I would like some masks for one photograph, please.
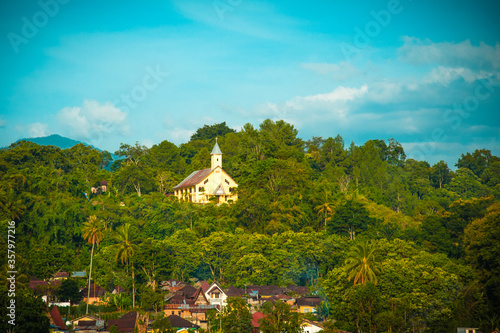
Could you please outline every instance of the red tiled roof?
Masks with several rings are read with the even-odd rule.
[[[259,320],[260,319],[264,317],[264,314],[261,312],[256,312],[252,314],[252,326],[255,328],[260,327]]]
[[[187,187],[196,185],[200,182],[211,173],[212,169],[208,168],[207,169],[199,170],[193,172],[180,183],[176,186],[175,185],[174,189]]]
[[[203,292],[206,292],[210,286],[206,281],[202,281],[201,283],[201,287],[203,290]]]
[[[67,329],[65,324],[61,316],[57,306],[55,306],[50,310],[50,314],[56,326],[58,326],[60,329],[65,330]]]
[[[29,288],[33,290],[34,291],[38,291],[36,290],[40,287],[48,284],[48,282],[38,279],[37,278],[33,279],[33,276],[32,278],[29,282]]]

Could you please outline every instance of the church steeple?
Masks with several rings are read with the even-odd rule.
[[[217,142],[217,136],[216,138],[216,142],[212,150],[211,155],[211,168],[212,170],[216,168],[218,166],[222,168],[222,153],[220,148]]]

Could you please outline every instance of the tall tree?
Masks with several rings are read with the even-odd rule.
[[[482,218],[474,220],[465,230],[464,240],[466,257],[468,261],[479,273],[481,281],[485,287],[487,296],[491,304],[493,313],[500,313],[500,246],[498,241],[498,237],[500,228],[500,202],[496,202],[489,207],[486,215]]]
[[[461,155],[456,164],[457,168],[466,168],[472,171],[477,177],[481,177],[483,172],[487,167],[492,156],[490,150],[484,149],[477,149],[471,154],[469,153]]]
[[[325,189],[321,202],[321,204],[314,207],[314,208],[320,216],[321,215],[322,215],[324,222],[324,226],[326,232],[327,225],[327,221],[331,220],[331,217],[334,211],[335,207],[335,205],[330,202],[328,198],[328,193]]]
[[[135,242],[136,242],[133,231],[131,229],[131,223],[126,223],[120,227],[116,230],[116,234],[114,238],[117,243],[114,246],[114,250],[116,251],[116,255],[115,260],[127,265],[127,272],[129,267],[131,265],[132,283],[132,305],[135,309],[135,279],[134,264],[132,259],[138,248]]]
[[[88,219],[84,224],[82,231],[82,235],[84,239],[86,239],[89,244],[92,244],[91,257],[90,267],[89,274],[89,285],[88,290],[87,301],[86,314],[88,314],[88,309],[90,294],[90,288],[92,272],[93,257],[94,253],[94,249],[95,245],[100,243],[104,237],[104,225],[102,221],[98,219],[96,215],[91,215]]]
[[[236,131],[230,128],[226,125],[226,121],[221,123],[212,125],[205,125],[201,128],[200,128],[192,135],[190,139],[191,141],[200,140],[212,140],[218,136],[224,136],[229,133],[235,133]]]
[[[331,233],[347,233],[352,241],[355,239],[356,233],[367,229],[369,225],[375,224],[376,220],[375,218],[371,217],[366,209],[361,203],[354,200],[348,200],[342,205],[338,207],[331,221],[329,229]]]
[[[218,316],[219,322],[219,326],[223,332],[228,333],[235,333],[252,332],[253,327],[252,324],[252,315],[250,311],[249,307],[247,303],[243,298],[237,297],[231,297],[227,299],[227,304],[220,312]]]
[[[434,187],[440,188],[440,189],[451,180],[451,173],[449,168],[448,167],[447,163],[442,160],[432,166],[431,173],[431,179],[433,183]]]
[[[300,321],[300,317],[299,313],[291,311],[290,305],[279,300],[278,299],[274,305],[272,302],[266,302],[263,307],[264,317],[259,320],[261,333],[279,333],[283,332],[290,333],[299,333],[303,332]]]
[[[350,251],[346,260],[345,259],[346,268],[349,274],[348,276],[350,280],[353,279],[354,285],[361,284],[365,284],[368,282],[377,282],[377,276],[380,272],[379,263],[376,257],[377,249],[373,242],[371,244],[367,243],[359,243],[353,246]]]

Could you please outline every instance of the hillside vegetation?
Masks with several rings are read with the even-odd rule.
[[[325,299],[319,318],[336,319],[335,327],[349,331],[380,332],[451,332],[458,327],[481,327],[485,332],[498,326],[500,307],[500,249],[499,236],[500,159],[486,149],[463,153],[453,172],[443,160],[431,166],[428,162],[407,159],[402,146],[395,140],[369,140],[361,146],[345,144],[341,136],[302,140],[293,126],[283,121],[265,120],[257,129],[247,123],[239,133],[229,129],[224,123],[200,128],[187,144],[176,145],[166,140],[150,148],[123,143],[115,154],[122,158],[110,164],[112,155],[81,144],[65,149],[21,141],[0,152],[0,218],[2,229],[0,252],[7,257],[6,233],[8,221],[15,220],[18,275],[19,285],[26,284],[30,275],[45,279],[59,271],[89,271],[92,247],[88,240],[88,228],[92,222],[102,231],[102,239],[94,248],[92,279],[108,290],[118,285],[136,294],[136,306],[146,310],[158,307],[162,300],[154,286],[160,281],[174,278],[185,281],[195,278],[241,287],[251,284],[308,285]],[[210,152],[216,137],[223,153],[223,168],[239,185],[237,203],[198,205],[180,201],[166,194],[192,171],[210,167]],[[103,179],[109,182],[106,192],[93,194],[90,187],[98,187]],[[124,245],[130,246],[123,258]]]

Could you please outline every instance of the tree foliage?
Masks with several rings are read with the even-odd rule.
[[[327,138],[316,137],[303,141],[294,125],[268,119],[257,126],[245,124],[240,131],[231,130],[225,123],[205,126],[197,131],[188,143],[177,145],[166,140],[148,148],[138,144],[122,144],[116,152],[118,158],[111,163],[111,154],[83,145],[62,149],[22,141],[0,151],[0,225],[2,232],[0,252],[6,256],[7,223],[14,220],[16,227],[16,249],[20,258],[24,258],[20,275],[47,279],[59,271],[85,271],[92,263],[92,279],[108,291],[119,285],[130,295],[116,301],[115,308],[124,309],[134,305],[146,310],[162,307],[157,282],[174,278],[187,281],[191,278],[220,281],[224,286],[258,284],[324,286],[336,325],[347,330],[382,331],[442,331],[456,324],[480,327],[491,313],[498,313],[498,289],[495,244],[497,202],[500,196],[499,159],[485,149],[463,154],[452,171],[444,160],[434,164],[407,158],[403,147],[395,140],[373,139],[359,145],[348,143],[337,133]],[[224,154],[224,168],[238,183],[238,201],[225,205],[183,203],[168,195],[172,188],[195,170],[208,167],[215,136]],[[373,275],[354,259],[347,261],[350,250],[367,243],[377,245]],[[104,236],[90,232],[89,219],[92,215],[105,226]],[[352,282],[360,271],[357,281],[365,283],[355,287]],[[108,181],[106,192],[100,187],[102,181]],[[364,258],[369,262],[370,249],[366,249]],[[29,278],[20,278],[18,282],[27,284]],[[363,312],[354,312],[362,302]]]

